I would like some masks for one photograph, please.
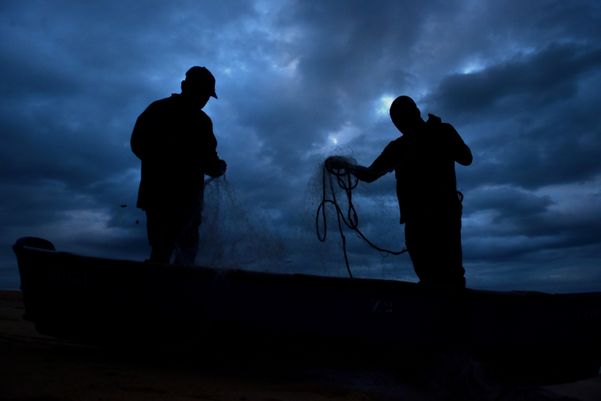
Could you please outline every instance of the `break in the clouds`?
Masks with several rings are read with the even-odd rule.
[[[147,252],[143,214],[134,208],[140,165],[129,149],[129,139],[136,117],[150,102],[178,91],[186,69],[193,65],[206,65],[216,75],[219,100],[212,100],[206,109],[213,119],[221,156],[229,162],[226,181],[212,190],[207,207],[218,218],[207,219],[204,261],[230,266],[334,275],[346,274],[337,234],[332,230],[325,244],[316,240],[314,215],[320,196],[319,163],[333,153],[348,155],[368,165],[397,134],[387,115],[388,104],[400,93],[414,97],[424,113],[433,113],[454,124],[475,155],[472,167],[457,167],[460,189],[465,193],[463,236],[468,285],[479,288],[579,291],[601,290],[601,126],[598,119],[601,101],[601,6],[595,1],[327,1],[211,1],[141,2],[120,0],[95,4],[73,1],[3,1],[0,10],[1,55],[0,162],[1,226],[0,287],[17,288],[19,276],[9,247],[20,235],[46,236],[61,249],[102,256],[143,259]],[[404,246],[394,196],[394,177],[390,175],[371,185],[361,184],[354,196],[363,229],[377,242],[395,250]],[[415,280],[408,256],[381,256],[349,235],[349,252],[355,275]]]

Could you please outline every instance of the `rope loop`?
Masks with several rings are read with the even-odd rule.
[[[345,168],[332,168],[327,161],[323,164],[322,175],[322,199],[317,209],[316,216],[316,234],[319,241],[324,242],[327,236],[327,226],[326,205],[333,205],[336,214],[338,229],[342,244],[343,252],[346,268],[350,278],[353,278],[346,245],[346,238],[344,232],[344,225],[361,238],[371,247],[380,252],[395,255],[399,255],[406,252],[406,248],[399,251],[394,251],[383,248],[375,244],[365,236],[359,228],[359,218],[352,199],[352,192],[358,185],[359,180]],[[348,206],[346,212],[341,207],[336,196],[334,177],[338,187],[343,190],[346,196]],[[331,196],[328,198],[328,187]]]

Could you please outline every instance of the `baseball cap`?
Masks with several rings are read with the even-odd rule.
[[[202,66],[192,66],[186,73],[186,81],[195,86],[197,86],[207,91],[212,97],[217,98],[215,90],[215,85],[216,81],[213,75],[206,67]]]

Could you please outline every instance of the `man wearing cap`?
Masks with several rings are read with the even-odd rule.
[[[148,262],[170,263],[174,249],[176,252],[174,264],[193,264],[198,248],[204,187],[204,176],[219,177],[225,173],[227,163],[219,158],[216,150],[217,144],[210,117],[202,110],[211,97],[217,98],[215,90],[215,78],[207,68],[195,66],[187,71],[185,79],[181,83],[181,93],[153,102],[137,119],[131,138],[131,147],[133,152],[141,161],[141,178],[138,195],[137,207],[145,211],[147,219],[147,231],[151,252]]]
[[[396,179],[396,191],[400,209],[401,223],[405,225],[405,238],[407,249],[421,284],[428,287],[446,289],[461,289],[465,287],[464,269],[462,265],[461,230],[462,197],[456,188],[455,162],[465,166],[470,165],[472,161],[472,153],[452,125],[442,122],[440,118],[430,114],[428,120],[424,121],[414,101],[409,96],[400,96],[394,100],[390,108],[390,116],[393,123],[402,135],[388,144],[382,152],[369,167],[351,164],[341,157],[328,159],[329,165],[334,168],[346,168],[359,179],[366,182],[373,182],[387,173],[394,171]]]

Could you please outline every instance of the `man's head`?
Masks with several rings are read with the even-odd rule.
[[[404,134],[413,131],[422,121],[420,111],[413,99],[407,96],[399,96],[392,102],[390,109],[390,117],[396,127]]]
[[[193,66],[186,73],[186,77],[181,84],[182,94],[192,101],[201,108],[205,106],[210,97],[218,98],[215,91],[215,79],[211,72],[205,67]]]

